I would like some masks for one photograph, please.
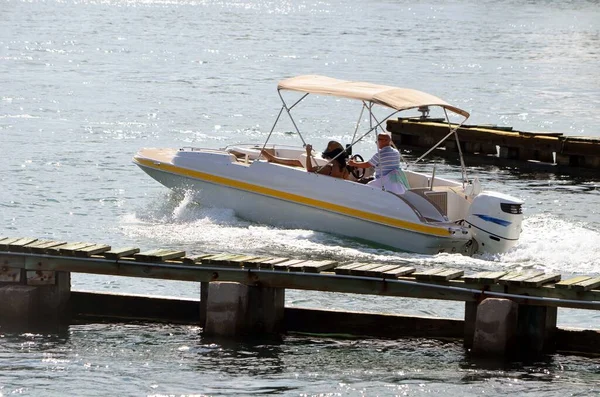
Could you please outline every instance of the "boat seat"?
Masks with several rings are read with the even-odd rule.
[[[409,190],[423,197],[435,206],[442,215],[447,215],[448,211],[448,196],[447,191],[432,190],[428,188],[415,188]]]
[[[402,196],[404,200],[408,202],[418,210],[421,215],[425,218],[430,221],[441,222],[447,222],[448,218],[436,204],[432,203],[427,196],[417,193],[418,189],[412,189],[405,192]]]

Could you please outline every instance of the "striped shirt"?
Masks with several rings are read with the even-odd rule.
[[[400,155],[398,151],[394,148],[390,146],[385,146],[376,153],[373,156],[368,162],[375,168],[375,178],[377,179],[388,174],[389,173],[400,168]]]

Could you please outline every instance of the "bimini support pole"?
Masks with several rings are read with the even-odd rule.
[[[304,94],[301,98],[296,101],[292,106],[288,108],[286,103],[282,95],[281,94],[281,90],[278,89],[278,94],[281,100],[283,105],[283,109],[285,109],[295,129],[303,143],[304,148],[306,145],[306,143],[295,122],[291,114],[291,110],[307,96],[309,95],[308,93]]]
[[[262,155],[263,151],[265,148],[274,130],[275,126],[276,126],[281,115],[284,109],[284,107],[282,106],[276,119],[271,129],[267,138],[264,143],[260,153],[259,155],[259,159]]]
[[[466,167],[465,165],[461,147],[457,132],[460,127],[466,120],[466,117],[464,121],[455,128],[453,130],[455,136],[457,148],[459,155],[461,165],[463,182],[463,190],[468,182]],[[445,106],[443,109],[445,114],[448,126],[452,130],[448,114]]]
[[[457,131],[464,123],[468,117],[467,117],[459,124],[453,128],[450,122],[447,112],[446,107],[443,108],[446,118],[446,120],[450,130],[450,132],[439,141],[422,155],[410,164],[407,164],[407,168],[411,165],[416,164],[428,155],[434,150],[438,147],[447,139],[454,134],[456,139],[459,155],[461,165],[461,169],[463,181],[463,187],[468,181],[466,173],[466,167],[465,165],[461,147],[460,146]]]
[[[266,146],[284,110],[286,111],[303,143],[303,146],[307,146],[293,119],[291,115],[290,111],[308,95],[308,93],[304,95],[297,101],[293,105],[288,108],[279,90],[278,91],[279,96],[282,102],[282,106],[279,112],[266,140],[263,145],[259,158],[262,156],[262,153]]]

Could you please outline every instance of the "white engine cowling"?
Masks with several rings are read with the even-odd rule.
[[[466,221],[471,229],[474,238],[478,244],[478,252],[483,253],[500,253],[505,252],[517,244],[522,228],[522,221],[523,219],[522,208],[523,201],[505,194],[493,192],[482,192],[474,198],[469,210]]]

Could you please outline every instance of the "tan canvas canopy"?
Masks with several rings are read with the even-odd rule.
[[[422,106],[439,106],[468,118],[470,113],[454,106],[432,95],[422,92],[416,90],[383,85],[379,85],[365,82],[360,82],[341,80],[324,76],[314,75],[303,75],[286,79],[279,82],[278,89],[296,91],[321,95],[328,95],[351,99],[356,99],[371,102],[397,110],[403,110],[421,107]]]

